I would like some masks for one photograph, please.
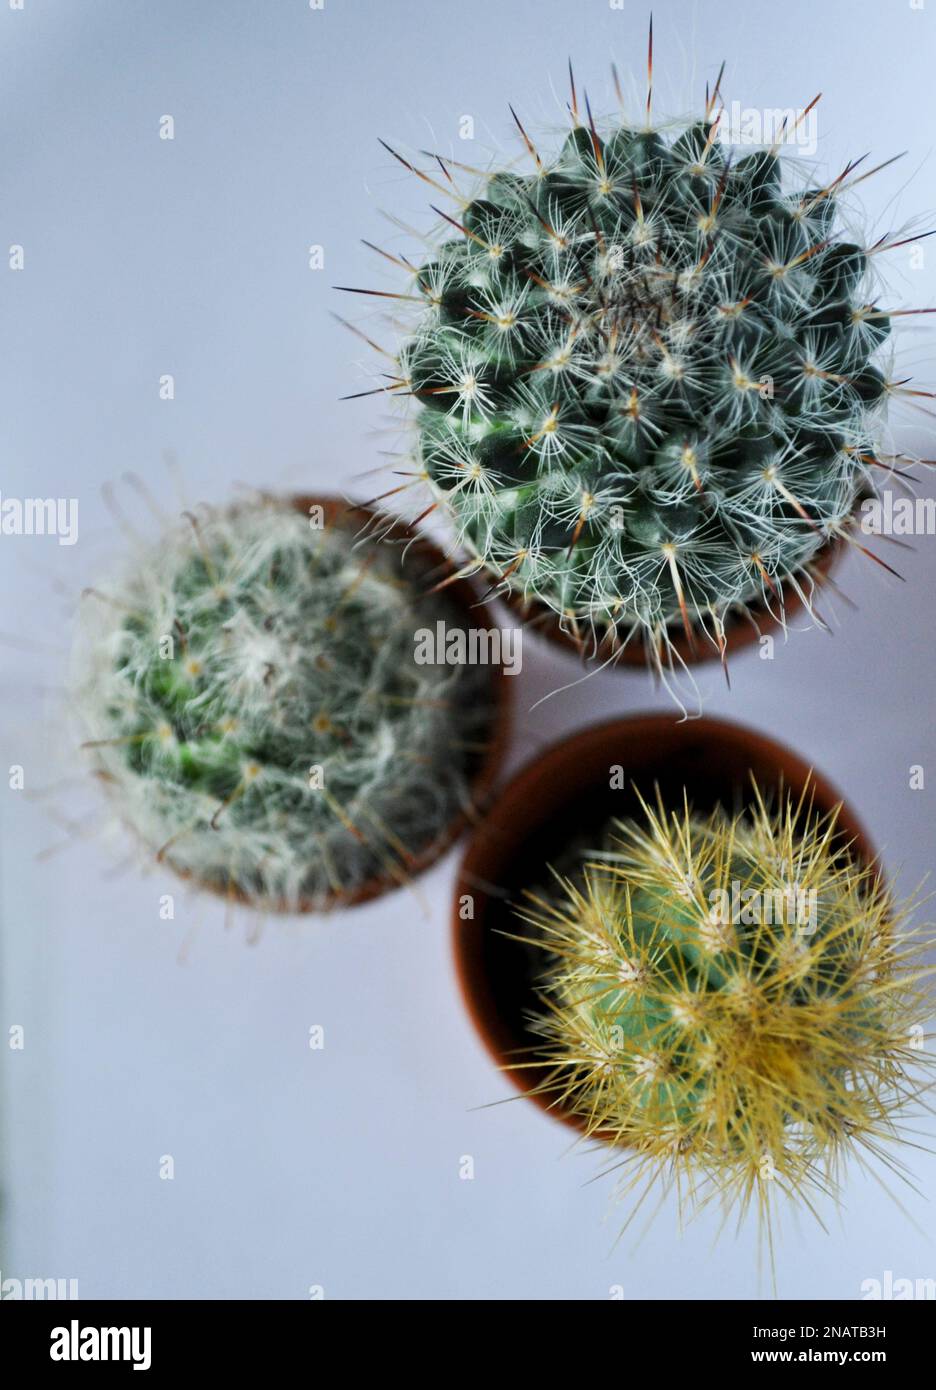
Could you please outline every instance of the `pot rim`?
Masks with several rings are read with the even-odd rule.
[[[671,648],[678,660],[689,666],[701,665],[727,656],[751,645],[761,637],[774,631],[806,607],[802,595],[789,576],[781,588],[782,614],[775,614],[762,599],[749,605],[737,604],[730,607],[731,620],[727,627],[723,653],[703,634],[695,634],[692,643],[681,628],[674,628],[670,635]],[[585,665],[601,660],[601,652],[605,639],[594,640],[588,635],[581,638],[562,626],[557,612],[540,600],[525,598],[520,592],[499,590],[499,578],[485,569],[491,584],[491,592],[531,631],[575,656]],[[846,541],[836,535],[819,548],[803,569],[810,577],[818,592],[826,582],[842,556]],[[630,640],[607,665],[607,669],[654,669],[645,635],[636,641]]]

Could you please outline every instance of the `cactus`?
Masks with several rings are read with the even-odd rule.
[[[909,1069],[927,1005],[920,983],[916,934],[898,931],[904,915],[892,906],[875,867],[857,862],[836,832],[837,813],[819,816],[804,796],[771,812],[758,795],[750,813],[697,815],[641,805],[646,821],[612,822],[601,855],[531,899],[520,915],[535,928],[531,942],[548,953],[539,1009],[530,1024],[540,1040],[532,1066],[543,1069],[537,1089],[577,1117],[585,1131],[625,1148],[623,1187],[673,1184],[692,1211],[717,1196],[740,1215],[753,1206],[768,1223],[779,1194],[811,1204],[818,1193],[838,1190],[843,1158],[898,1137],[897,1119],[916,1093]]]
[[[767,612],[783,623],[785,589],[812,610],[818,552],[841,538],[858,545],[849,525],[859,497],[873,486],[875,471],[893,466],[879,439],[886,401],[907,387],[889,379],[877,356],[891,332],[891,313],[876,304],[875,257],[897,241],[862,247],[844,233],[839,211],[858,165],[822,185],[773,146],[732,159],[718,138],[718,84],[696,120],[651,124],[649,86],[645,122],[595,121],[588,104],[581,110],[571,79],[571,130],[553,158],[541,153],[514,114],[532,169],[479,171],[473,196],[460,192],[457,163],[439,156],[431,174],[389,151],[452,203],[426,261],[414,269],[403,300],[417,300],[415,327],[399,352],[393,380],[378,389],[417,401],[414,475],[447,514],[473,568],[483,567],[506,597],[548,615],[590,655],[612,662],[629,642],[642,642],[658,673],[674,672],[674,635],[683,633],[697,654],[723,654],[730,615]]]
[[[397,883],[444,838],[469,803],[469,779],[491,719],[490,673],[477,666],[417,664],[414,636],[423,623],[463,628],[467,619],[447,595],[426,593],[431,564],[416,545],[407,549],[374,539],[355,539],[356,522],[322,522],[321,506],[304,515],[289,503],[263,500],[185,519],[135,562],[103,602],[88,602],[76,646],[75,689],[96,771],[103,776],[120,816],[157,858],[200,884],[258,906],[309,910],[352,899],[370,886]]]

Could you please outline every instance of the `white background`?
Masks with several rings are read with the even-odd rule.
[[[22,763],[33,799],[0,785],[0,1036],[23,1024],[26,1050],[0,1049],[4,1276],[78,1278],[81,1296],[305,1298],[316,1284],[330,1297],[603,1298],[618,1284],[629,1298],[728,1298],[770,1293],[753,1230],[716,1237],[714,1216],[679,1234],[672,1203],[615,1246],[619,1222],[593,1153],[568,1153],[569,1132],[524,1100],[482,1109],[513,1094],[475,1038],[456,993],[447,933],[454,853],[420,882],[420,901],[404,892],[338,918],[267,923],[253,946],[248,913],[226,928],[218,903],[187,898],[167,876],[116,863],[72,797],[80,767],[59,694],[75,596],[115,551],[115,527],[99,488],[136,469],[171,512],[178,506],[163,455],[174,452],[190,499],[223,500],[238,483],[344,489],[363,499],[393,484],[364,476],[396,442],[380,403],[338,401],[369,384],[366,350],[328,316],[371,309],[331,290],[332,284],[399,285],[357,238],[412,249],[379,212],[382,207],[427,228],[429,193],[382,152],[376,137],[483,162],[492,147],[518,152],[506,102],[533,128],[561,127],[567,56],[597,108],[610,109],[609,58],[641,80],[647,14],[639,3],[612,10],[606,0],[327,0],[322,12],[299,0],[149,0],[26,0],[22,13],[0,4],[0,125],[3,135],[0,247],[25,246],[25,271],[0,270],[2,493],[80,498],[80,544],[68,550],[47,538],[0,537],[3,615],[2,698],[0,768]],[[838,576],[858,611],[824,600],[837,634],[797,633],[770,663],[751,650],[734,660],[730,694],[710,667],[701,676],[706,708],[758,726],[816,762],[849,797],[904,891],[930,870],[936,774],[933,703],[934,539],[922,537],[911,555],[888,548],[906,583],[852,554]],[[830,176],[870,149],[869,165],[907,148],[908,158],[863,186],[872,237],[932,208],[936,3],[878,0],[702,6],[656,2],[657,103],[684,110],[728,58],[725,96],[751,106],[802,106],[821,89],[819,162]],[[786,1229],[775,1252],[780,1294],[856,1298],[864,1279],[936,1277],[932,1205],[903,1191],[904,1213],[874,1179],[854,1169],[826,1234],[807,1217]],[[605,675],[528,713],[538,696],[578,674],[575,664],[527,640],[512,762],[592,718],[666,704],[641,673]],[[901,250],[889,257],[896,303],[936,304],[932,248],[917,272]],[[934,385],[933,337],[924,317],[905,333],[901,367]],[[894,420],[898,444],[934,456],[929,419],[907,411]],[[911,1158],[923,1195],[933,1194],[936,1160],[922,1151]],[[159,894],[178,892],[175,921],[159,921]],[[159,400],[158,378],[175,375],[175,401]],[[926,767],[926,789],[909,791],[910,765]],[[54,817],[79,815],[73,847]],[[308,269],[309,245],[324,246],[325,271]],[[475,117],[477,140],[458,140],[462,115]],[[144,509],[125,491],[127,511],[149,533]],[[308,1049],[311,1025],[325,1026],[325,1050]],[[162,115],[175,117],[175,141],[157,138]],[[459,1180],[461,1156],[474,1157],[475,1180]],[[175,1159],[174,1181],[157,1176],[163,1154]]]

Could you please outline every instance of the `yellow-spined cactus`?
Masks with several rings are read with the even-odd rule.
[[[705,816],[642,804],[646,821],[613,822],[601,850],[578,873],[557,877],[554,891],[532,897],[522,914],[548,958],[533,1026],[542,1041],[533,1065],[544,1069],[537,1088],[578,1119],[586,1133],[623,1147],[622,1187],[675,1184],[690,1211],[717,1196],[740,1215],[753,1205],[768,1222],[779,1193],[811,1205],[819,1194],[839,1191],[844,1158],[862,1151],[870,1156],[898,1135],[898,1122],[919,1096],[925,1010],[919,935],[903,929],[907,908],[895,908],[875,866],[863,863],[837,827],[838,811],[820,816],[805,797],[770,811],[758,795],[752,811],[732,817],[720,810]]]

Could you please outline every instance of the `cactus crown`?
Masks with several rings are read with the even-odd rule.
[[[532,1020],[541,1041],[536,1064],[545,1069],[540,1089],[579,1116],[585,1130],[631,1150],[624,1162],[632,1185],[673,1184],[693,1208],[718,1195],[742,1214],[752,1203],[769,1221],[775,1194],[811,1201],[818,1192],[836,1191],[843,1157],[896,1136],[895,1115],[914,1095],[906,1067],[914,1057],[913,1028],[928,1016],[912,960],[918,949],[908,934],[896,935],[899,922],[873,866],[859,866],[836,836],[836,812],[821,818],[802,800],[770,813],[758,796],[752,813],[732,818],[719,810],[706,817],[644,806],[646,822],[613,822],[602,854],[573,878],[558,879],[554,892],[533,898],[522,916],[535,927],[534,943],[550,954],[542,990],[543,1011]]]
[[[109,603],[88,605],[76,648],[78,697],[96,767],[114,795],[120,814],[159,858],[202,884],[259,905],[289,909],[328,907],[376,880],[399,882],[467,805],[473,738],[483,739],[489,715],[488,675],[477,667],[416,664],[413,632],[425,621],[464,626],[465,618],[445,595],[425,596],[427,560],[412,546],[402,568],[399,546],[354,539],[354,523],[321,525],[321,507],[305,516],[288,504],[262,499],[229,511],[190,516],[135,563]]]
[[[585,649],[612,657],[631,639],[643,639],[652,662],[673,661],[671,633],[704,634],[723,654],[726,619],[733,608],[763,605],[782,621],[784,584],[810,605],[813,560],[826,542],[845,535],[858,497],[878,464],[877,418],[894,384],[872,359],[890,333],[890,316],[875,305],[871,254],[842,234],[837,211],[852,168],[826,186],[815,186],[774,147],[732,158],[717,137],[717,88],[699,119],[662,126],[597,121],[580,111],[572,81],[572,130],[553,158],[541,153],[517,120],[533,169],[486,172],[475,196],[462,196],[454,182],[458,165],[438,156],[449,182],[403,163],[456,203],[428,260],[415,271],[410,294],[422,307],[390,390],[417,400],[417,472],[444,507],[473,563],[498,576],[503,591],[552,612]]]

